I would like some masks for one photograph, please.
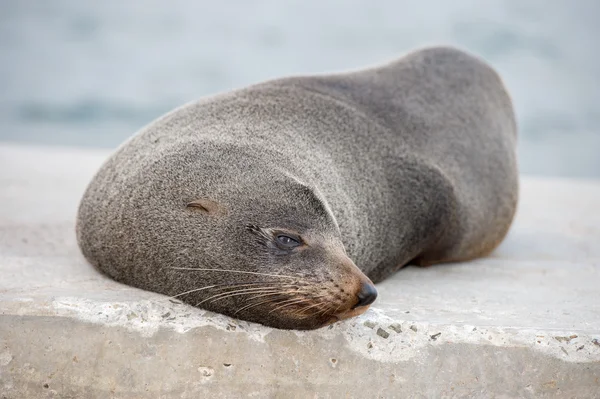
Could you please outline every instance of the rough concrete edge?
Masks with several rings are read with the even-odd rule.
[[[501,347],[526,347],[563,361],[581,363],[600,362],[600,332],[591,332],[571,330],[545,330],[442,324],[393,319],[374,307],[361,316],[314,331],[293,331],[301,342],[307,343],[317,335],[327,342],[343,336],[349,350],[356,352],[369,359],[381,362],[396,362],[409,360],[417,355],[420,350],[426,347],[454,343],[463,343]],[[72,318],[83,322],[112,327],[121,327],[145,337],[151,337],[161,329],[169,329],[181,334],[200,328],[210,326],[229,333],[243,333],[256,342],[264,343],[266,335],[277,334],[279,330],[235,319],[162,298],[152,300],[103,302],[73,297],[56,297],[42,304],[29,298],[21,298],[18,302],[13,299],[12,309],[6,309],[3,314],[54,316]]]

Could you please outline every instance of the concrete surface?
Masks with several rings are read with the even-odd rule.
[[[419,268],[408,267],[378,287],[381,294],[371,310],[362,316],[313,332],[281,331],[239,321],[174,302],[160,295],[129,288],[102,277],[84,261],[76,246],[73,224],[78,201],[87,182],[108,153],[104,151],[25,147],[2,144],[0,152],[0,398],[170,398],[271,397],[350,398],[493,397],[504,398],[563,397],[591,398],[600,396],[600,181],[524,178],[518,217],[507,239],[491,257],[468,263]]]

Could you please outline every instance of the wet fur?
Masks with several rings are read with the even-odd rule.
[[[394,62],[368,69],[338,74],[278,79],[187,104],[150,124],[118,149],[97,174],[85,194],[79,210],[77,229],[79,244],[88,261],[120,282],[173,296],[203,286],[258,282],[275,287],[281,278],[237,273],[183,270],[187,268],[223,269],[287,275],[287,290],[314,303],[327,299],[317,307],[322,314],[281,313],[268,303],[236,313],[249,300],[247,295],[200,303],[203,308],[281,328],[314,328],[323,324],[336,307],[346,306],[361,277],[346,258],[350,258],[372,281],[380,281],[411,261],[423,265],[474,258],[488,253],[500,243],[511,225],[517,201],[516,128],[511,101],[498,75],[482,60],[456,49],[441,47],[412,52]],[[292,258],[275,254],[260,232],[282,227],[303,233],[312,244]],[[181,296],[183,300],[194,305],[220,292],[208,289]],[[186,205],[196,200],[210,201],[207,209]]]

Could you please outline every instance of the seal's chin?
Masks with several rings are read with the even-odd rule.
[[[360,315],[367,311],[370,306],[371,305],[367,305],[367,306],[358,307],[335,315],[338,319],[339,320],[343,320],[349,318],[355,317]]]
[[[302,317],[302,323],[312,324],[311,328],[321,328],[332,324],[336,322],[358,316],[366,312],[377,297],[377,291],[371,280],[364,280],[357,286],[352,289],[347,286],[343,289],[336,285],[334,287],[340,288],[337,295],[330,296],[326,302],[325,312],[320,312],[306,317]],[[339,295],[339,292],[344,293],[351,292],[354,291],[353,294],[343,296]],[[316,305],[308,305],[308,309],[312,308]]]
[[[258,322],[272,327],[284,329],[311,330],[322,328],[343,320],[358,316],[367,311],[370,305],[349,308],[333,313],[323,313],[316,315],[300,315],[292,309],[278,314],[271,314],[272,317],[268,320],[261,320]],[[331,309],[337,309],[336,305]]]
[[[329,318],[323,327],[329,325],[333,324],[339,321],[355,317],[360,315],[367,311],[370,305],[366,305],[368,306],[363,306],[355,308],[339,313],[335,314]]]
[[[248,321],[253,321],[267,326],[281,329],[310,330],[321,328],[342,320],[358,316],[365,312],[377,297],[377,290],[371,281],[367,277],[354,274],[349,278],[335,280],[330,278],[325,282],[297,282],[289,289],[282,290],[278,288],[263,294],[259,294],[258,302],[240,303],[242,311],[231,314],[235,317],[241,317]]]

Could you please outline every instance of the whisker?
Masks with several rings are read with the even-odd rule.
[[[296,290],[297,289],[287,289],[284,291],[280,291],[278,292],[282,295],[287,295],[294,294],[300,291]],[[248,298],[250,300],[255,298]]]
[[[311,309],[312,308],[320,306],[326,303],[322,302],[319,302],[309,306],[303,308],[297,312],[294,313],[296,313],[305,314],[307,310]]]
[[[324,314],[332,309],[328,306],[324,306],[324,309],[318,314],[322,315],[326,315]]]
[[[280,296],[285,294],[287,293],[278,292],[274,292],[276,293],[266,293],[258,295],[256,295],[248,299],[249,301],[252,300],[264,297],[271,296]],[[266,301],[268,302],[272,302],[274,301],[272,298],[270,298]],[[275,299],[276,302],[277,299]],[[277,301],[276,303],[278,303]]]
[[[308,298],[295,298],[284,301],[278,306],[269,311],[269,314],[277,310],[300,303],[305,302],[311,300]]]
[[[181,267],[173,267],[171,268],[177,270],[200,271],[208,271],[223,272],[227,272],[245,274],[257,275],[273,277],[286,278],[296,279],[297,277],[285,275],[254,272],[246,271],[233,270],[223,269],[197,268]]]
[[[328,294],[326,293],[311,297],[310,300],[319,300],[319,299],[328,297]],[[322,301],[315,305],[319,305],[327,303],[323,301]],[[307,309],[302,309],[298,311],[302,311]],[[298,312],[294,312],[295,315]],[[301,301],[304,302],[306,301]]]
[[[181,296],[191,293],[201,291],[207,289],[218,287],[220,285],[209,285],[211,286],[207,286],[199,288],[186,291],[172,296],[167,298],[168,299],[174,299]]]
[[[228,295],[222,296],[211,300],[211,303],[220,300],[235,296],[245,295],[249,295],[257,293],[263,293],[274,294],[274,295],[279,293],[279,291],[272,289],[266,289],[264,290],[255,290],[247,292],[239,292]]]
[[[234,312],[234,315],[241,311],[263,304],[268,302],[272,302],[272,299],[267,299],[267,300],[256,303],[252,303],[241,308]]]
[[[234,315],[241,311],[252,308],[253,307],[258,306],[265,303],[272,302],[273,302],[272,298],[267,300],[256,303],[251,303],[237,310],[234,314]],[[248,300],[258,299],[256,298],[267,296],[271,296],[275,294],[263,294],[265,295],[259,295],[251,298]],[[295,293],[295,291],[288,291],[284,292],[280,292],[277,294],[282,295],[294,293]],[[278,304],[282,302],[274,302]]]
[[[264,286],[260,287],[257,287],[238,290],[229,291],[224,293],[216,294],[210,297],[203,300],[194,306],[198,306],[203,303],[210,300],[214,300],[223,299],[232,296],[248,294],[256,293],[269,292],[279,292],[281,287],[273,287]]]
[[[340,303],[335,309],[335,310],[331,313],[336,314],[339,309],[342,305],[342,303]]]
[[[168,298],[166,299],[172,299],[191,293],[213,288],[219,287],[219,289],[223,289],[236,287],[243,286],[249,286],[253,285],[264,284],[263,282],[259,282],[251,283],[241,282],[243,283],[225,283],[212,285],[194,289],[186,291]]]

